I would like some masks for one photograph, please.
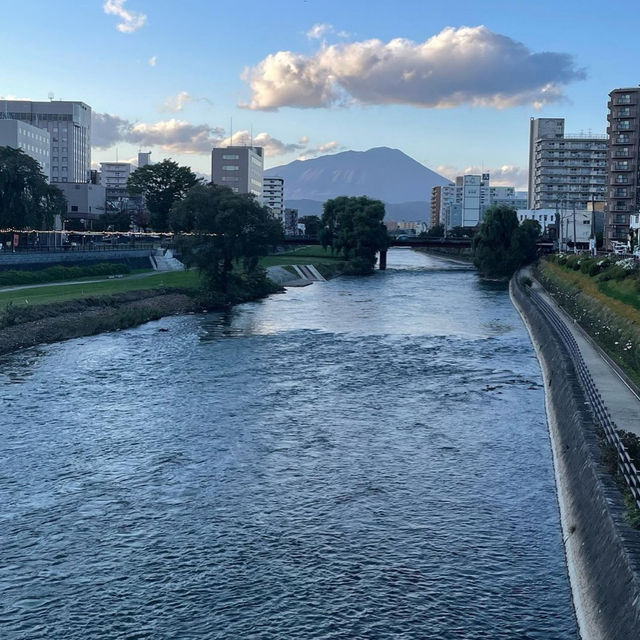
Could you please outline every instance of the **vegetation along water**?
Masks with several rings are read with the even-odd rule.
[[[0,618],[5,638],[238,638],[573,639],[577,638],[563,551],[540,372],[530,341],[503,283],[483,281],[471,268],[407,250],[391,249],[388,271],[365,278],[344,277],[236,307],[227,313],[170,317],[133,329],[29,349],[0,359],[1,546]]]

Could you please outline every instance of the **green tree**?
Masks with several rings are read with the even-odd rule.
[[[443,223],[439,223],[429,228],[426,232],[419,233],[419,237],[424,238],[440,238],[444,237],[445,228]]]
[[[64,216],[67,210],[67,202],[61,190],[47,182],[38,162],[21,150],[6,146],[0,148],[0,228],[33,229],[51,229],[56,215]]]
[[[195,266],[207,277],[213,289],[228,293],[234,278],[234,267],[242,267],[245,276],[249,277],[254,284],[265,279],[264,272],[258,268],[259,258],[269,253],[270,249],[282,239],[282,228],[280,222],[272,217],[268,209],[262,206],[250,195],[234,193],[230,188],[211,184],[207,185],[200,184],[191,188],[185,197],[174,205],[170,219],[172,228],[178,232],[185,232],[193,235],[183,236],[180,242],[184,257],[187,263]]]
[[[129,212],[125,211],[114,211],[105,213],[93,222],[93,229],[97,231],[129,231],[131,226],[131,216]]]
[[[321,226],[321,220],[319,216],[311,215],[301,217],[297,221],[305,225],[305,235],[313,238],[318,236]]]
[[[348,271],[355,274],[367,274],[373,271],[376,261],[376,254],[387,249],[389,245],[389,236],[383,222],[385,211],[384,203],[364,196],[358,197],[341,196],[324,203],[324,212],[321,220],[322,226],[320,240],[325,248],[330,246],[334,252],[341,253],[349,263]]]
[[[487,209],[479,229],[472,242],[474,263],[484,276],[499,278],[510,277],[518,268],[535,260],[536,256],[536,242],[540,234],[540,226],[536,221],[530,220],[519,226],[516,210],[512,207],[505,205],[493,205]]]
[[[202,181],[188,167],[179,165],[170,159],[166,159],[159,163],[147,165],[139,168],[130,175],[127,184],[127,191],[133,195],[143,195],[150,214],[150,226],[157,231],[169,231],[169,214],[173,205],[184,197],[190,189]]]

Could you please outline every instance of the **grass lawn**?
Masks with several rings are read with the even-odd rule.
[[[164,272],[141,278],[124,277],[120,279],[107,280],[100,282],[93,282],[74,284],[62,283],[58,285],[51,285],[13,291],[0,292],[0,311],[9,304],[19,305],[30,304],[45,304],[57,302],[61,302],[84,297],[110,295],[136,290],[143,290],[163,288],[196,289],[200,282],[199,274],[195,271],[180,271],[176,272]]]
[[[321,246],[318,245],[314,246],[302,246],[299,248],[288,252],[266,256],[260,260],[260,264],[264,267],[286,265],[323,264],[344,261],[343,257],[332,254],[330,249],[325,249]]]
[[[98,277],[79,278],[76,284],[63,283],[46,285],[12,291],[0,291],[0,311],[10,304],[17,305],[31,305],[61,302],[86,297],[110,295],[138,290],[161,288],[198,289],[200,282],[199,274],[194,270],[185,271],[156,273],[143,277],[124,276],[123,278],[93,282]],[[264,267],[280,265],[307,264],[327,264],[339,262],[344,258],[332,255],[331,251],[318,246],[303,246],[293,251],[264,257],[259,262]],[[131,275],[138,275],[149,270],[134,270]]]

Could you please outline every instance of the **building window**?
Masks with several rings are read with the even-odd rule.
[[[239,155],[235,155],[231,154],[232,155],[223,155],[222,158],[224,160],[237,160],[239,159]]]
[[[237,165],[223,165],[222,168],[222,170],[229,171],[239,171],[240,167]]]

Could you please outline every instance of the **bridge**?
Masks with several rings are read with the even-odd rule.
[[[454,248],[471,248],[471,239],[467,238],[421,238],[395,239],[390,240],[389,247],[411,247]],[[321,242],[316,238],[310,238],[302,236],[287,236],[282,244],[291,246],[302,245],[321,245]],[[385,250],[380,252],[379,268],[385,271],[387,260],[387,251]]]

